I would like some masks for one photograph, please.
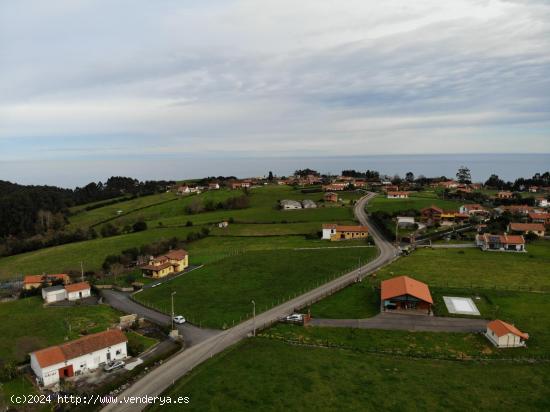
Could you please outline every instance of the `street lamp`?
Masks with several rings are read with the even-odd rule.
[[[174,296],[176,293],[176,291],[173,291],[171,294],[171,318],[172,330],[174,330]]]
[[[255,307],[255,302],[253,299],[251,302],[253,306],[253,336],[256,336],[256,330],[255,320],[256,312]]]

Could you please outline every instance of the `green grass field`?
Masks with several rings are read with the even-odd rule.
[[[380,194],[368,203],[367,211],[370,213],[377,211],[383,211],[389,213],[393,213],[408,210],[415,210],[419,211],[423,208],[434,205],[446,210],[456,210],[464,203],[459,201],[441,199],[435,192],[416,192],[411,194],[408,199],[387,199],[384,194]]]
[[[126,335],[128,339],[128,345],[131,346],[137,345],[142,348],[142,352],[148,349],[157,343],[159,341],[153,338],[142,335],[133,331],[127,331]]]
[[[284,249],[261,251],[253,251],[219,260],[155,288],[150,288],[134,296],[138,301],[154,306],[165,312],[169,312],[171,291],[176,291],[175,306],[177,311],[194,323],[215,328],[228,327],[251,315],[252,309],[251,300],[255,299],[257,314],[289,298],[315,287],[340,273],[358,265],[360,258],[362,263],[374,257],[377,252],[375,248],[344,248],[339,249],[301,250]]]
[[[118,321],[119,313],[107,305],[85,306],[76,306],[64,308],[56,308],[52,307],[44,308],[40,297],[33,297],[5,303],[0,303],[0,317],[2,321],[2,332],[0,336],[0,359],[4,361],[14,361],[19,362],[23,361],[29,352],[63,342],[65,337],[75,339],[82,333],[92,333],[104,330]]]
[[[550,241],[539,241],[526,246],[528,253],[512,253],[484,252],[478,249],[419,249],[409,256],[401,258],[378,272],[378,277],[385,278],[405,274],[435,286],[466,286],[475,285],[487,288],[500,288],[525,289],[530,287],[535,290],[542,289],[550,290]]]
[[[294,346],[268,339],[258,338],[247,340],[199,366],[166,393],[172,396],[189,396],[192,402],[184,408],[195,411],[229,410],[248,411],[312,411],[333,411],[337,410],[356,411],[386,410],[391,411],[445,410],[454,411],[477,410],[547,410],[550,406],[550,364],[516,364],[503,362],[493,363],[423,360],[378,356],[351,351]],[[153,406],[153,410],[181,410],[181,405]]]

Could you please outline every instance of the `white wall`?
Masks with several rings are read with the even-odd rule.
[[[322,231],[322,239],[329,240],[331,239],[331,235],[336,233],[336,230],[334,229],[325,229],[325,227]]]
[[[80,295],[81,292],[82,294],[82,298],[90,297],[91,293],[90,289],[86,289],[84,290],[74,292],[70,292],[68,295],[68,300],[71,301],[77,300],[81,298]]]

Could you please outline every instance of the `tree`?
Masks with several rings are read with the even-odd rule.
[[[467,184],[471,183],[471,173],[469,168],[465,166],[461,166],[458,170],[456,177],[459,183]]]
[[[506,183],[501,179],[500,179],[498,175],[494,174],[493,173],[485,183],[485,187],[486,186],[491,188],[502,189],[506,186]]]
[[[405,180],[410,183],[414,182],[414,174],[410,171],[406,173]]]
[[[147,224],[145,221],[141,220],[133,224],[132,229],[135,232],[143,231],[147,229]]]
[[[269,171],[268,177],[268,181],[272,182],[274,178],[273,173],[272,171]]]
[[[105,224],[107,225],[102,226],[100,232],[103,238],[104,237],[108,237],[115,236],[119,234],[119,229],[112,224],[110,223]]]

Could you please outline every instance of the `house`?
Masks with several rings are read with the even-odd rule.
[[[525,252],[525,241],[522,235],[495,235],[487,233],[476,235],[476,243],[483,251],[497,251],[520,252]]]
[[[397,223],[398,227],[407,228],[412,228],[416,227],[415,218],[413,217],[404,216],[400,217],[398,215],[397,219]]]
[[[537,186],[530,186],[528,189],[529,192],[532,193],[537,193],[539,191],[539,187]]]
[[[388,191],[387,193],[387,197],[388,199],[407,198],[409,197],[410,192],[406,191]]]
[[[188,256],[188,252],[182,249],[172,250],[165,254],[155,258],[153,257],[150,258],[148,264],[140,267],[142,270],[144,276],[155,278],[161,278],[170,275],[170,274],[180,272],[189,266]]]
[[[550,213],[543,213],[533,212],[528,214],[530,221],[534,223],[541,223],[545,225],[550,225]]]
[[[307,199],[302,201],[302,205],[304,209],[311,208],[316,208],[317,206],[317,204],[312,200]]]
[[[426,284],[406,276],[400,276],[387,280],[381,282],[381,296],[382,308],[384,311],[393,310],[413,310],[424,311],[430,315],[433,301],[429,288]]]
[[[78,339],[30,353],[30,363],[40,385],[47,387],[56,384],[63,378],[67,378],[97,369],[98,367],[111,361],[127,358],[127,336],[117,328],[105,331],[85,336]]]
[[[465,204],[461,206],[460,205],[459,211],[461,214],[476,215],[488,215],[489,211],[479,204]]]
[[[550,204],[549,200],[545,197],[541,197],[543,196],[539,197],[536,197],[535,200],[537,206],[540,207],[549,207],[550,205]]]
[[[513,215],[527,215],[535,210],[534,209],[534,208],[530,206],[526,205],[511,205],[507,206],[500,206],[494,209],[500,214],[507,212]]]
[[[346,226],[334,224],[322,224],[322,239],[334,241],[344,240],[359,239],[364,239],[368,237],[369,231],[367,226]]]
[[[451,225],[461,223],[463,223],[469,220],[470,216],[469,214],[463,214],[459,212],[453,211],[444,211],[440,216],[440,221],[442,225]]]
[[[65,274],[45,274],[41,275],[28,275],[24,277],[23,283],[23,287],[25,290],[29,290],[33,288],[39,288],[43,286],[51,286],[53,283],[68,284],[71,282],[69,275]]]
[[[347,183],[330,183],[332,184],[324,185],[322,187],[323,191],[332,191],[330,192],[337,191],[343,191],[350,185]]]
[[[281,200],[280,203],[280,208],[284,210],[291,210],[302,209],[302,205],[299,201],[291,200]]]
[[[440,208],[434,205],[421,209],[420,213],[421,215],[421,220],[426,222],[431,223],[439,222],[444,211]]]
[[[244,188],[250,188],[251,186],[251,182],[247,181],[234,181],[230,183],[229,187],[234,190]]]
[[[496,347],[500,348],[521,347],[525,346],[525,341],[529,339],[529,335],[520,331],[513,325],[497,319],[488,323],[487,326],[485,335]]]
[[[46,303],[51,303],[65,300],[74,301],[89,297],[91,296],[91,285],[87,282],[81,282],[65,285],[58,285],[45,288],[42,289],[42,297]]]
[[[508,226],[508,231],[510,232],[521,233],[523,236],[529,233],[533,233],[540,237],[545,237],[545,228],[544,224],[540,223],[510,223]]]
[[[498,199],[510,199],[513,197],[513,193],[509,191],[501,191],[497,193],[495,197]]]
[[[189,186],[185,185],[180,185],[182,186],[178,186],[176,192],[178,195],[182,195],[191,193],[191,190]]]
[[[338,202],[338,196],[336,193],[332,192],[328,192],[324,194],[323,198],[325,202],[329,202],[334,203]]]
[[[399,191],[399,186],[395,185],[386,185],[388,186],[384,186],[382,190],[385,192],[395,192]]]
[[[223,222],[219,222],[218,225],[219,228],[227,228],[229,224],[229,222],[227,221],[221,221]]]
[[[450,181],[445,181],[439,182],[435,185],[438,187],[439,187],[447,189],[454,189],[458,187],[459,185],[459,183],[453,180],[448,180]]]
[[[214,183],[209,183],[208,185],[208,189],[211,190],[216,190],[220,189],[220,187],[219,183],[218,183],[212,182]]]

